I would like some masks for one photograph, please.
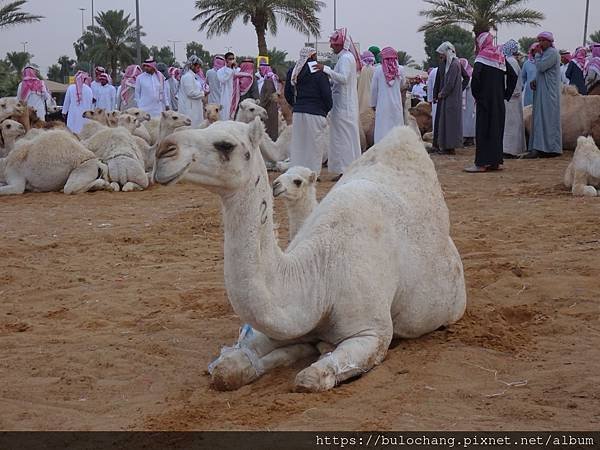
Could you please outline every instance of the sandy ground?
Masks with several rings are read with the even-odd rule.
[[[184,185],[127,194],[96,193],[70,197],[59,194],[32,194],[0,199],[0,404],[0,429],[9,430],[217,430],[319,430],[406,429],[423,430],[600,429],[600,199],[574,199],[560,184],[569,158],[533,161],[507,161],[505,172],[469,175],[460,171],[471,159],[472,151],[463,151],[459,157],[435,157],[451,213],[452,233],[464,261],[468,292],[468,312],[458,324],[416,340],[395,342],[384,363],[365,376],[321,395],[292,393],[293,376],[311,361],[273,372],[236,392],[222,393],[211,390],[205,368],[223,346],[235,341],[240,323],[228,303],[223,284],[221,216],[218,198],[199,188]],[[285,217],[279,213],[281,239],[286,237]],[[320,183],[319,194],[325,195],[332,183]]]

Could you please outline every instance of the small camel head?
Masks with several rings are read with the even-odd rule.
[[[248,123],[252,122],[256,117],[260,117],[263,121],[267,121],[267,113],[265,109],[258,105],[256,101],[252,99],[246,99],[240,103],[238,112],[236,117],[237,121]]]
[[[216,104],[210,103],[212,104],[207,104],[204,108],[204,116],[209,122],[213,123],[219,120],[220,118],[220,112],[222,109],[222,105],[218,104]]]
[[[131,132],[132,132],[141,125],[139,121],[134,117],[128,114],[119,114],[117,120],[116,124],[118,127],[122,127],[126,129]]]
[[[273,183],[273,193],[274,197],[281,197],[289,201],[297,201],[307,196],[310,189],[311,188],[315,187],[317,176],[315,172],[307,168],[299,166],[295,166],[290,168],[287,172],[279,176]]]
[[[21,103],[18,99],[17,97],[2,97],[4,98],[0,98],[0,112],[10,112],[10,111],[15,109],[15,107]]]
[[[93,120],[104,124],[107,124],[107,115],[105,110],[101,108],[97,108],[93,110],[87,110],[82,114],[83,118],[85,118],[89,120]]]
[[[161,114],[161,123],[169,127],[170,128],[175,129],[184,126],[191,126],[191,119],[187,116],[183,114],[177,112],[171,111],[163,111]]]
[[[149,121],[152,119],[151,118],[150,114],[138,108],[130,108],[123,112],[132,116],[133,116],[141,122],[145,121]]]
[[[110,127],[114,127],[119,126],[119,119],[121,115],[121,112],[116,110],[112,110],[114,111],[107,112],[107,120]]]
[[[156,152],[155,181],[160,184],[173,184],[180,180],[191,181],[219,194],[230,193],[254,184],[256,175],[264,166],[259,147],[264,135],[264,127],[259,118],[247,125],[236,121],[218,122],[205,129],[184,130],[170,135],[162,141]]]
[[[17,138],[25,135],[26,131],[24,126],[20,123],[11,119],[7,119],[2,122],[0,126],[1,131],[4,139],[11,137],[16,139]]]

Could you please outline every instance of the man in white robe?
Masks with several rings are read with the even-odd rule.
[[[519,49],[519,44],[513,38],[503,45],[503,52],[506,58],[506,64],[511,66],[518,78],[517,84],[509,101],[505,101],[505,106],[506,110],[505,117],[505,126],[503,142],[503,152],[505,158],[517,157],[527,152],[523,115],[522,97],[523,85],[521,75],[521,69],[515,57]]]
[[[179,108],[178,103],[179,90],[181,78],[182,73],[180,68],[175,67],[169,67],[168,72],[168,82],[170,94],[170,99],[171,109],[177,112]]]
[[[231,107],[234,94],[234,84],[235,74],[241,70],[237,66],[235,56],[233,53],[229,52],[225,55],[226,65],[217,71],[217,78],[220,84],[221,92],[220,100],[219,102],[222,107],[220,113],[221,120],[227,121],[228,120],[232,120]]]
[[[99,77],[100,86],[96,88],[95,97],[96,102],[94,107],[103,109],[108,112],[114,110],[116,106],[116,91],[115,87],[109,84],[109,77],[106,73],[102,73]]]
[[[106,72],[105,68],[98,65],[95,69],[94,80],[91,81],[90,87],[92,91],[93,95],[93,101],[94,107],[98,107],[96,105],[96,101],[99,91],[100,86],[101,88],[100,76]]]
[[[432,106],[432,113],[431,111],[432,118],[432,122],[433,132],[435,129],[435,122],[437,110],[437,102],[434,102],[434,88],[436,80],[438,68],[434,67],[430,72],[427,82],[427,100]]]
[[[53,104],[53,100],[44,82],[38,76],[35,68],[28,66],[23,69],[22,76],[22,80],[19,84],[17,90],[17,98],[27,103],[27,106],[31,107],[35,110],[37,115],[40,120],[44,120],[47,113],[47,105]]]
[[[88,120],[83,118],[83,113],[88,110],[92,109],[93,94],[90,87],[91,81],[89,74],[80,70],[75,76],[75,84],[70,85],[66,92],[62,110],[62,114],[67,116],[67,126],[69,130],[76,134],[80,133]]]
[[[148,113],[152,117],[159,117],[162,112],[170,109],[169,102],[170,95],[163,75],[157,69],[157,63],[152,59],[148,59],[142,65],[142,69],[145,72],[136,77],[135,96],[136,102],[139,108]]]
[[[216,55],[213,60],[213,67],[206,72],[206,79],[210,89],[208,97],[208,104],[220,104],[221,100],[222,88],[217,76],[218,70],[225,66],[225,60],[224,56],[220,55]]]
[[[330,77],[332,84],[333,107],[330,114],[330,145],[328,163],[329,173],[338,174],[333,181],[337,181],[352,162],[359,158],[361,154],[359,124],[359,110],[357,86],[357,74],[362,65],[358,52],[346,28],[338,29],[331,37],[330,42],[331,48],[338,56],[338,61],[334,69],[318,64],[317,69],[322,70]]]
[[[204,120],[203,111],[203,99],[205,95],[204,83],[198,74],[201,69],[201,60],[195,55],[191,55],[184,69],[184,73],[181,78],[179,90],[179,95],[178,102],[179,112],[188,116],[192,121],[191,127],[195,127],[201,124]]]
[[[393,129],[398,126],[404,125],[403,103],[401,93],[401,89],[405,81],[403,70],[398,63],[397,51],[389,46],[381,50],[381,64],[376,67],[371,86],[371,105],[376,113],[375,122],[374,143],[376,144],[380,141]]]

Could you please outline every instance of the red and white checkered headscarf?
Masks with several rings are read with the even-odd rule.
[[[333,33],[330,38],[330,44],[342,45],[344,49],[350,52],[354,57],[356,61],[357,71],[361,70],[363,65],[357,48],[348,32],[347,28],[340,28]]]

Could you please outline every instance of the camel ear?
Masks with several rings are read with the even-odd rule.
[[[161,116],[166,119],[168,116],[166,112],[167,111],[162,111]]]
[[[311,172],[310,177],[309,175],[309,180],[308,180],[311,184],[315,182],[317,178],[317,176],[315,172]]]
[[[264,136],[264,127],[263,123],[260,118],[261,117],[256,117],[253,122],[249,123],[249,136],[251,144],[255,147],[257,147],[262,143]]]

